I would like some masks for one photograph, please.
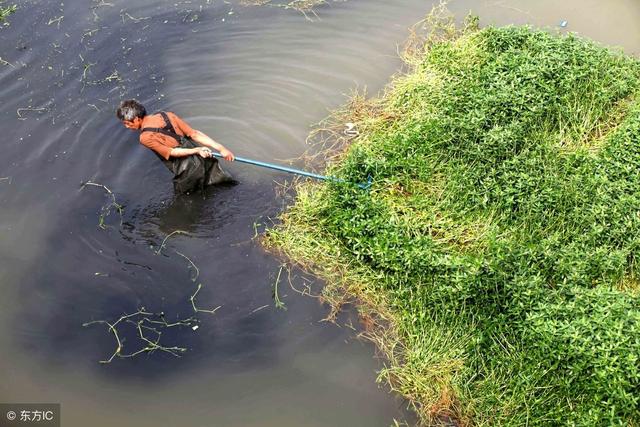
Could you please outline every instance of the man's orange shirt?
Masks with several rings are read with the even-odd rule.
[[[171,137],[157,132],[147,131],[140,134],[140,143],[145,146],[151,149],[167,160],[169,159],[171,150],[179,145],[177,141]],[[180,136],[185,136],[193,138],[195,131],[187,123],[172,112],[166,112],[167,115],[176,133]],[[166,125],[163,117],[159,114],[153,114],[144,116],[141,128],[162,128]]]

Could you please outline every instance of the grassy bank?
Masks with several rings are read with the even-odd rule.
[[[369,327],[364,335],[376,342],[389,361],[379,377],[414,403],[424,425],[455,417],[461,424],[494,425],[640,425],[640,301],[638,290],[640,230],[640,61],[571,35],[561,37],[523,27],[478,29],[472,19],[459,31],[448,21],[439,20],[432,32],[412,39],[406,54],[407,72],[394,77],[383,95],[373,100],[359,96],[331,118],[327,128],[353,122],[349,136],[336,132],[329,142],[346,143],[328,172],[358,183],[374,177],[370,193],[348,185],[306,183],[298,186],[297,200],[265,238],[265,244],[328,281],[324,297],[336,307],[345,301],[356,301]]]

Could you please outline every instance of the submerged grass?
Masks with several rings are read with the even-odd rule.
[[[296,203],[265,236],[265,244],[328,282],[323,294],[336,310],[346,301],[357,302],[370,327],[364,333],[389,360],[380,377],[413,403],[423,424],[437,424],[453,418],[461,425],[640,425],[640,302],[637,283],[640,236],[640,61],[572,35],[557,36],[525,27],[477,28],[477,20],[468,19],[463,29],[456,29],[451,18],[438,8],[413,31],[405,53],[406,68],[376,100],[357,96],[323,126],[324,143],[349,147],[331,159],[330,172],[352,182],[365,182],[369,174],[375,178],[370,193],[344,185],[299,184]],[[340,132],[346,122],[349,133]]]

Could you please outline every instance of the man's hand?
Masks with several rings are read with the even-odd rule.
[[[206,147],[201,147],[199,148],[198,149],[198,153],[201,157],[206,158],[213,157],[213,153],[210,148]],[[221,148],[220,153],[226,161],[232,161],[236,158],[235,157],[232,152],[225,148]]]
[[[220,149],[220,153],[226,161],[233,161],[235,158],[234,154],[232,152],[225,148]]]
[[[199,144],[205,146],[209,149],[213,149],[219,151],[221,155],[225,160],[230,161],[234,161],[235,157],[232,152],[225,148],[223,145],[216,142],[205,134],[200,131],[195,130],[191,138]]]
[[[204,158],[214,157],[213,156],[213,154],[211,150],[207,147],[200,147],[198,148],[197,149],[197,154]]]

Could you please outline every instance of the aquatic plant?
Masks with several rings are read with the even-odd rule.
[[[329,1],[325,0],[286,0],[283,2],[275,2],[272,0],[241,0],[239,4],[246,6],[265,6],[278,7],[286,9],[291,9],[302,13],[306,18],[310,20],[308,13],[318,17],[315,11],[316,8],[323,5],[329,4]],[[338,0],[333,0],[333,2],[340,1]],[[347,0],[339,0],[343,2]]]
[[[111,213],[111,208],[115,208],[118,213],[120,217],[120,227],[123,223],[123,205],[119,204],[116,200],[115,195],[109,188],[102,184],[87,181],[87,182],[82,183],[81,190],[86,186],[94,186],[103,188],[111,198],[111,202],[108,204],[102,206],[101,211],[99,216],[98,225],[101,229],[106,229],[105,220]]]
[[[112,334],[116,342],[116,347],[110,357],[99,361],[102,365],[110,363],[116,358],[131,358],[145,353],[150,354],[158,351],[165,352],[177,357],[188,350],[186,347],[176,346],[166,346],[161,341],[162,335],[170,328],[190,327],[193,331],[198,330],[200,322],[197,313],[205,313],[214,314],[221,306],[210,309],[199,308],[196,304],[196,298],[203,285],[199,283],[195,291],[188,299],[193,310],[193,314],[186,318],[178,318],[174,321],[168,323],[164,312],[152,312],[143,307],[139,307],[136,312],[122,314],[117,320],[95,320],[83,323],[83,327],[99,324],[106,325],[108,332]],[[123,206],[116,201],[115,195],[107,186],[90,181],[82,183],[81,191],[86,186],[102,187],[111,198],[111,202],[101,208],[98,226],[106,230],[105,219],[109,216],[112,207],[116,209],[120,216],[120,227],[123,227]],[[124,335],[126,327],[133,330],[135,335],[138,339],[138,343],[134,343],[137,349],[128,353],[125,352],[125,342]],[[176,230],[167,235],[162,241],[157,250],[153,250],[155,255],[160,255],[165,247],[167,242],[173,235],[180,234],[190,235],[186,231]],[[175,249],[176,253],[189,262],[188,268],[195,270],[195,274],[190,278],[194,283],[198,278],[200,273],[199,269],[189,257]],[[102,275],[100,272],[95,275]]]
[[[356,183],[374,176],[370,193],[339,184],[300,183],[295,203],[265,235],[265,245],[327,281],[324,297],[337,309],[345,301],[358,301],[363,316],[374,321],[362,335],[374,341],[389,361],[378,377],[413,402],[423,424],[435,424],[454,418],[460,424],[495,425],[635,425],[640,423],[640,309],[637,256],[640,242],[640,61],[571,34],[557,35],[527,27],[478,28],[476,18],[469,18],[459,30],[441,7],[414,28],[404,54],[407,70],[395,77],[382,95],[374,100],[357,95],[323,125],[324,139],[344,143],[346,151],[332,154],[331,174]],[[342,130],[347,122],[358,134],[347,138]]]
[[[13,4],[14,5],[3,6],[4,2],[5,1],[0,1],[0,23],[6,20],[6,18],[17,10],[17,5]]]
[[[193,331],[198,329],[201,322],[198,317],[198,313],[214,314],[221,306],[210,309],[199,308],[196,303],[196,298],[203,285],[199,283],[195,291],[188,299],[194,313],[189,317],[181,318],[168,322],[164,312],[152,312],[143,307],[139,307],[136,312],[124,314],[114,321],[106,320],[95,320],[83,323],[82,327],[86,327],[98,324],[106,325],[108,330],[114,337],[116,344],[116,348],[110,357],[99,361],[102,365],[110,363],[116,358],[131,358],[145,353],[150,354],[158,351],[168,353],[176,357],[187,351],[187,347],[175,346],[167,346],[161,342],[162,335],[170,328],[190,327]],[[137,349],[128,353],[125,352],[125,341],[124,337],[126,327],[133,330],[138,342],[133,344]],[[160,255],[168,239],[175,234],[189,234],[181,230],[177,230],[165,236],[158,250],[154,251],[155,255]],[[195,269],[196,275],[190,278],[194,283],[199,275],[199,269],[190,258],[176,250],[175,252],[189,262],[189,268]],[[92,184],[101,186],[111,194],[107,187],[99,184]],[[132,347],[128,343],[126,347]]]
[[[284,265],[279,268],[279,270],[276,279],[273,286],[273,294],[274,304],[277,309],[281,309],[285,310],[287,309],[286,305],[280,298],[278,292],[278,285],[280,281],[281,274],[283,270],[286,266]]]
[[[168,329],[176,327],[188,327],[195,331],[199,328],[200,321],[196,316],[201,312],[213,314],[221,307],[219,306],[211,310],[198,308],[195,302],[195,298],[203,286],[199,283],[197,289],[189,299],[194,313],[191,317],[178,319],[168,323],[164,312],[150,312],[144,307],[140,307],[136,312],[124,314],[114,321],[98,320],[82,323],[83,328],[97,324],[105,324],[116,341],[116,348],[110,357],[99,361],[102,364],[107,364],[112,362],[114,358],[131,358],[145,353],[150,354],[157,351],[165,352],[177,357],[188,350],[186,347],[176,346],[167,346],[161,343],[161,337]],[[122,327],[130,324],[141,344],[138,349],[129,353],[125,353],[125,341],[122,337],[123,333]]]

